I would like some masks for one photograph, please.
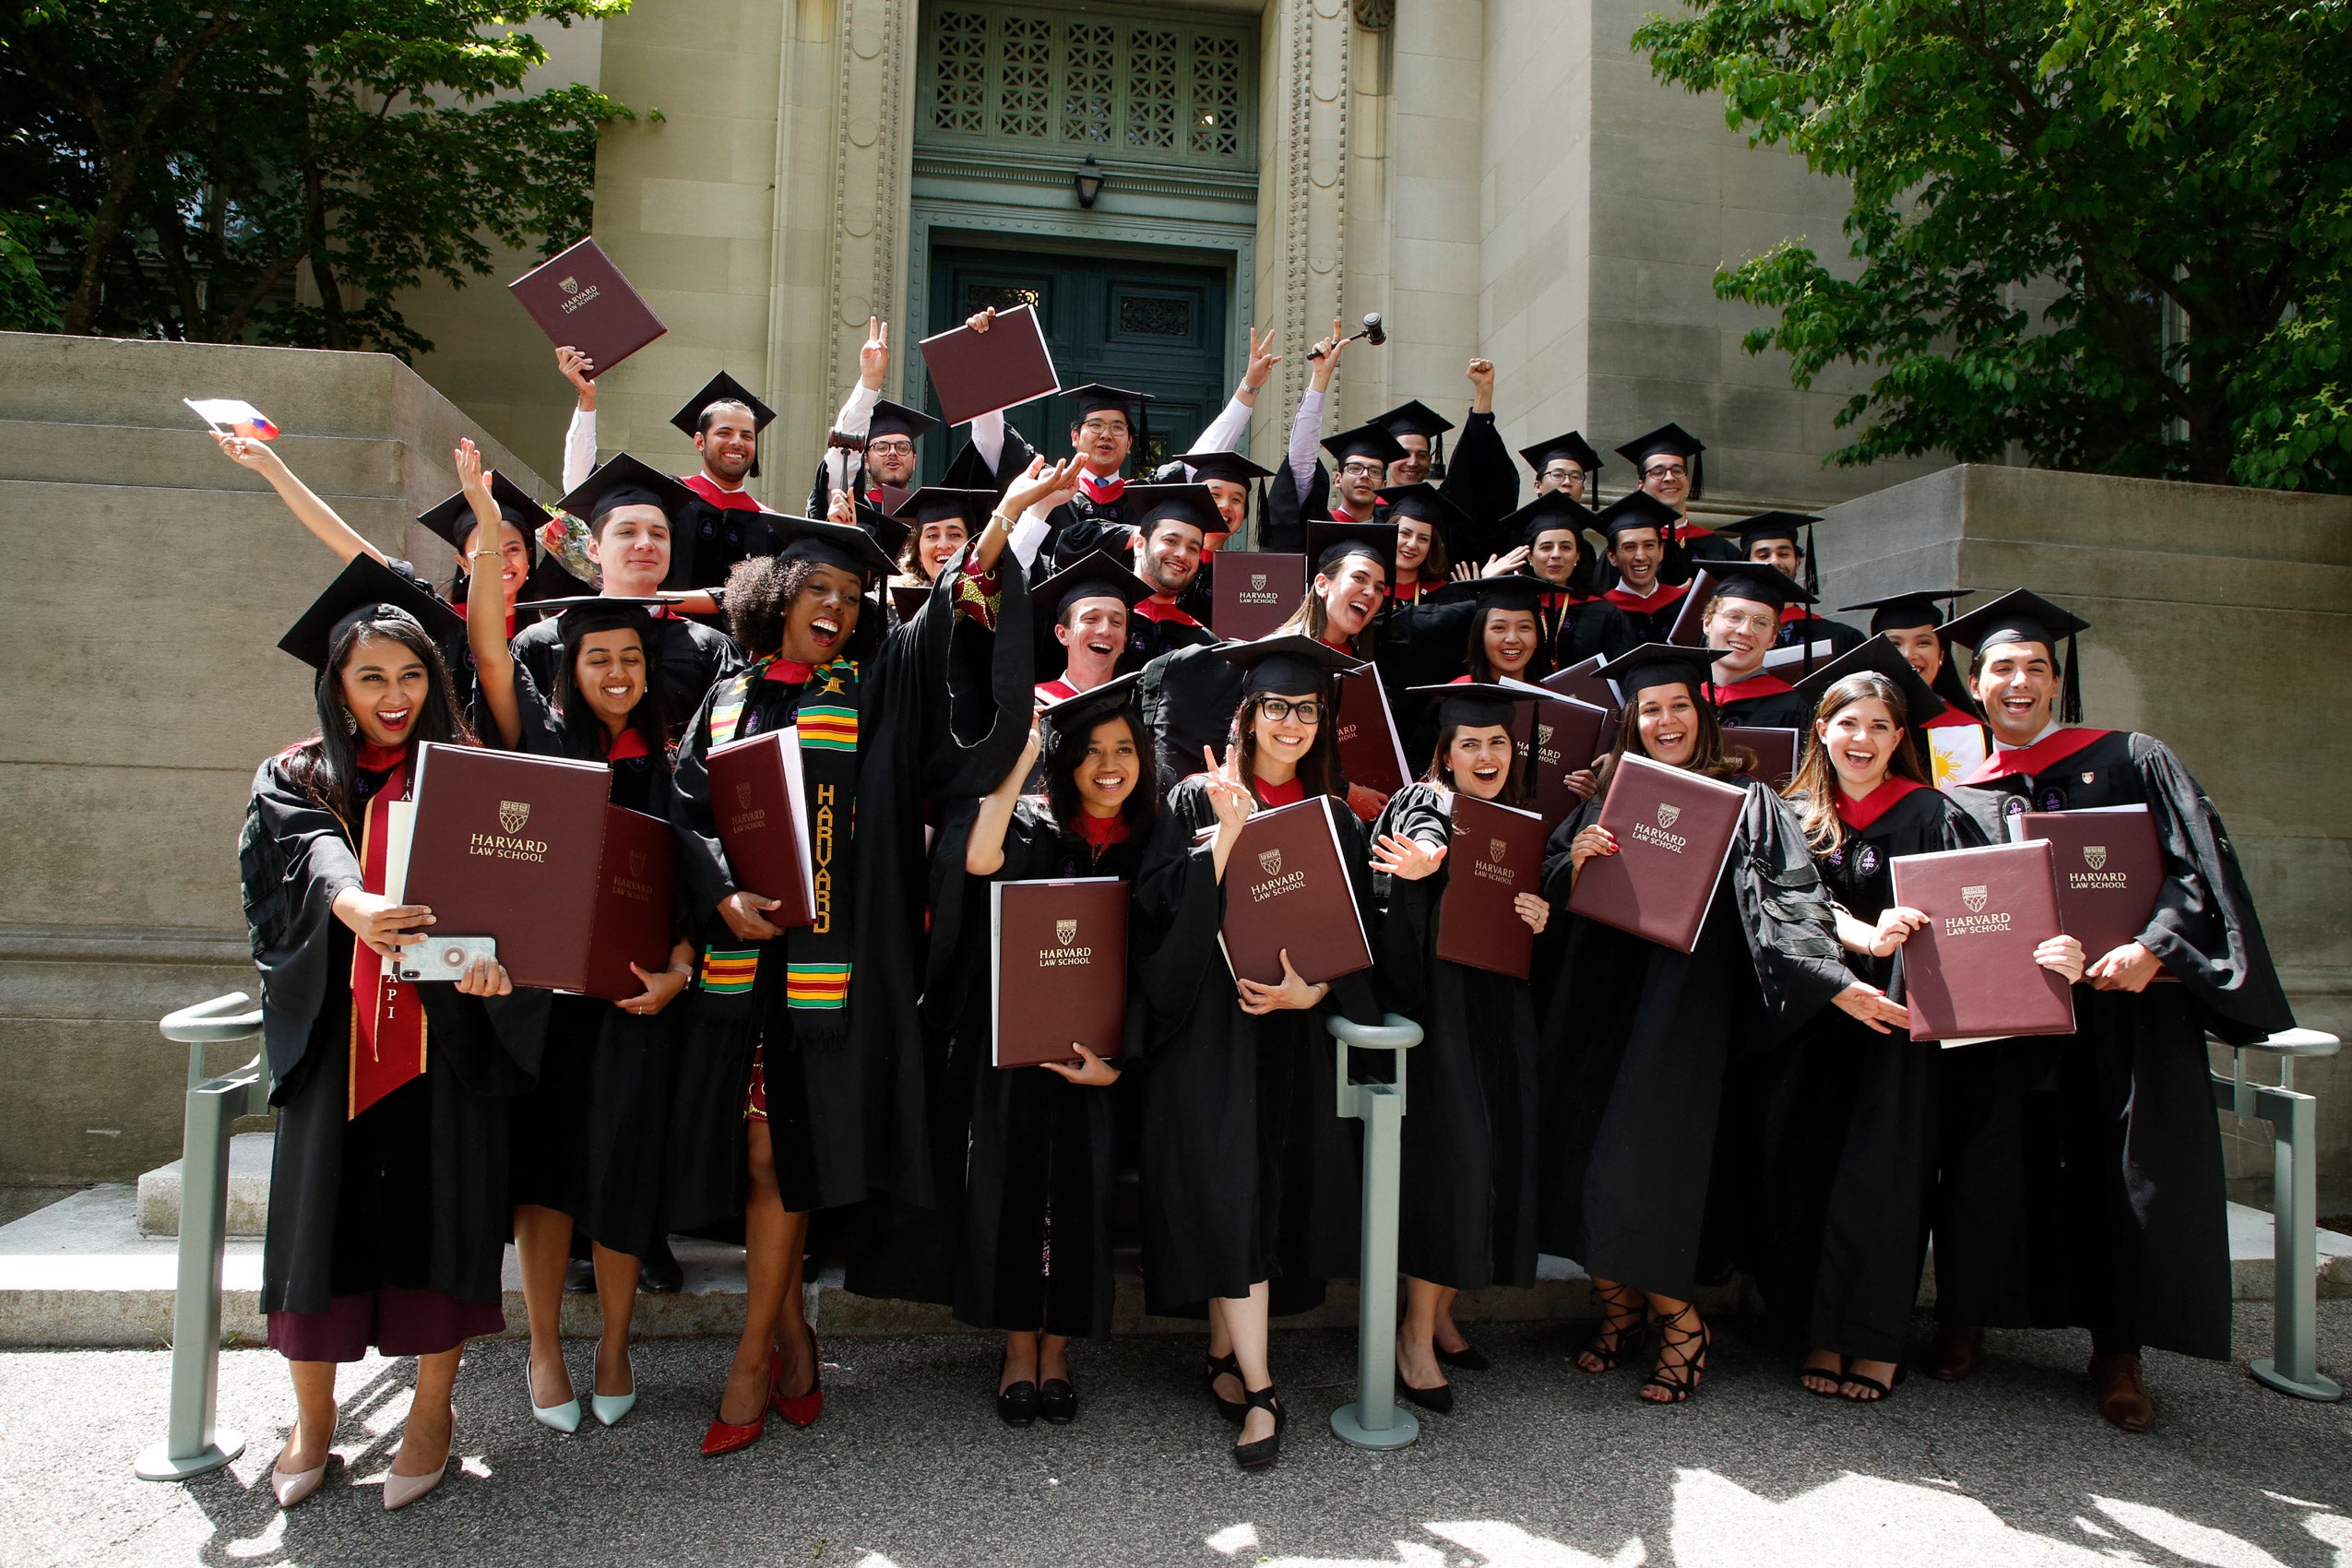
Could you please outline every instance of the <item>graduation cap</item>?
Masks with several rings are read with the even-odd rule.
[[[1380,563],[1388,580],[1393,581],[1395,573],[1396,526],[1389,523],[1360,523],[1316,520],[1306,523],[1308,553],[1314,574],[1321,575],[1348,553],[1362,554]]]
[[[952,520],[962,523],[968,535],[975,536],[984,528],[1000,497],[994,489],[925,486],[909,494],[890,515],[911,531],[928,524]]]
[[[337,635],[351,621],[397,613],[417,624],[436,647],[463,647],[467,633],[466,623],[456,612],[422,588],[398,574],[373,556],[363,552],[354,556],[280,639],[278,647],[317,670],[326,670]]]
[[[1039,711],[1039,718],[1062,736],[1084,731],[1128,708],[1140,676],[1140,671],[1115,678],[1087,691],[1044,706]]]
[[[1407,687],[1408,693],[1435,698],[1438,727],[1457,726],[1471,728],[1509,727],[1517,712],[1516,705],[1539,701],[1552,695],[1538,687],[1469,681],[1457,681],[1446,683]]]
[[[1343,466],[1352,457],[1376,458],[1384,466],[1405,458],[1407,451],[1385,427],[1375,422],[1343,431],[1324,440],[1321,444],[1332,456],[1335,463]]]
[[[1443,435],[1455,428],[1454,423],[1418,399],[1413,399],[1374,417],[1372,422],[1386,429],[1393,436],[1399,437],[1408,434],[1419,434],[1430,442],[1431,471],[1442,478],[1443,473]]]
[[[1716,597],[1738,598],[1768,606],[1776,614],[1789,603],[1812,603],[1816,597],[1786,573],[1768,563],[1729,560],[1709,560],[1705,563],[1688,598],[1702,606]]]
[[[1173,482],[1149,485],[1130,484],[1124,490],[1118,521],[1135,529],[1141,538],[1148,539],[1157,521],[1174,519],[1199,529],[1203,536],[1228,531],[1214,495],[1204,483]]]
[[[602,516],[620,505],[648,505],[659,507],[674,525],[679,515],[696,499],[694,493],[674,478],[624,452],[605,461],[556,504],[565,513],[587,520],[592,531]]]
[[[1818,516],[1775,509],[1718,528],[1716,531],[1738,537],[1741,550],[1750,552],[1761,540],[1788,539],[1804,557],[1804,586],[1811,593],[1818,594],[1818,577],[1814,552],[1806,532],[1822,519]]]
[[[1244,695],[1270,693],[1286,695],[1318,695],[1326,690],[1331,678],[1363,667],[1365,662],[1303,634],[1284,632],[1250,641],[1235,641],[1214,645],[1212,654],[1245,671]]]
[[[779,543],[776,557],[782,561],[808,560],[854,572],[873,582],[887,578],[894,564],[865,529],[820,519],[773,514],[766,519]]]
[[[963,490],[985,490],[995,495],[1003,493],[995,472],[980,456],[976,445],[968,442],[951,463],[940,481],[942,487]]]
[[[2082,717],[2077,634],[2089,628],[2089,623],[2030,590],[2020,588],[1951,621],[1942,629],[1943,637],[1979,651],[2002,643],[2038,643],[2049,648],[2054,660],[2060,658],[2059,638],[2064,639],[2060,723],[2077,724]]]
[[[1701,457],[1705,445],[1678,424],[1671,422],[1614,448],[1633,466],[1637,487],[1649,457],[1663,453],[1683,457],[1690,469],[1689,498],[1699,499],[1703,490]]]
[[[1595,674],[1615,683],[1629,707],[1634,704],[1641,690],[1662,684],[1684,684],[1696,699],[1705,683],[1712,678],[1711,650],[1665,643],[1649,643],[1637,647],[1599,668]]]
[[[916,410],[886,399],[878,399],[871,411],[866,435],[868,443],[876,437],[897,435],[918,441],[940,426],[941,422]]]
[[[1168,466],[1178,479],[1188,471],[1194,481],[1204,483],[1212,481],[1233,483],[1253,493],[1254,499],[1247,517],[1265,517],[1266,509],[1264,481],[1274,477],[1274,471],[1231,451],[1204,451],[1182,454]],[[1218,522],[1210,526],[1209,531],[1222,531],[1221,514]]]
[[[1861,601],[1839,607],[1841,613],[1869,609],[1874,612],[1869,628],[1874,636],[1895,628],[1942,627],[1956,610],[1956,600],[1975,592],[1963,587],[1944,589],[1920,590]],[[1941,608],[1936,601],[1946,601]]]
[[[1451,581],[1428,597],[1432,603],[1475,603],[1479,610],[1495,609],[1539,612],[1545,594],[1561,591],[1556,585],[1527,573],[1514,573],[1494,576]]]
[[[1918,675],[1905,657],[1884,636],[1873,636],[1853,649],[1835,658],[1794,684],[1793,690],[1805,697],[1810,707],[1817,710],[1832,687],[1850,675],[1874,671],[1891,681],[1904,696],[1907,724],[1916,728],[1939,716],[1949,706]]]
[[[715,404],[739,404],[749,410],[754,418],[755,433],[763,433],[778,414],[729,374],[721,370],[671,416],[670,422],[691,439],[705,433],[707,410]],[[747,477],[760,477],[756,451]]]
[[[1499,527],[1515,534],[1530,548],[1543,532],[1566,530],[1581,536],[1586,529],[1599,526],[1599,517],[1590,508],[1561,490],[1544,493],[1502,519]]]
[[[1142,453],[1148,444],[1147,404],[1157,399],[1154,395],[1099,383],[1090,383],[1063,390],[1060,395],[1075,400],[1076,408],[1071,422],[1074,426],[1081,423],[1089,414],[1105,411],[1119,411],[1127,422],[1134,452]]]
[[[858,526],[867,532],[885,555],[897,561],[913,529],[886,512],[871,505],[861,498],[854,503],[854,514]]]
[[[1521,448],[1519,454],[1538,479],[1552,460],[1564,457],[1574,462],[1588,475],[1596,475],[1604,464],[1601,457],[1578,432],[1571,431]]]
[[[1109,552],[1097,548],[1039,583],[1030,590],[1030,600],[1042,622],[1059,622],[1073,605],[1089,599],[1114,598],[1129,609],[1152,594],[1150,587]]]
[[[1637,489],[1595,515],[1593,520],[1613,545],[1619,534],[1628,529],[1645,528],[1658,529],[1661,539],[1670,540],[1680,517],[1671,506]]]
[[[552,515],[501,473],[492,469],[488,477],[493,498],[503,519],[522,532],[535,561],[538,554],[537,531],[552,519]],[[462,554],[465,538],[475,530],[474,513],[463,489],[416,516],[417,521]]]
[[[1475,524],[1469,515],[1430,482],[1421,481],[1408,485],[1385,487],[1377,492],[1379,499],[1389,506],[1387,521],[1393,524],[1398,517],[1408,517],[1426,523],[1452,552]]]

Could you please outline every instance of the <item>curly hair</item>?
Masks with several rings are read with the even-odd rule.
[[[791,607],[826,562],[805,558],[788,560],[771,555],[740,561],[731,571],[722,593],[729,630],[747,658],[755,660],[779,653]],[[855,657],[855,650],[865,646],[871,609],[861,598],[854,601],[859,612],[842,651]]]

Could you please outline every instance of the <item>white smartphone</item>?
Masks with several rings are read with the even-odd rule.
[[[405,950],[397,966],[399,980],[413,981],[453,981],[462,979],[478,958],[496,958],[496,945],[494,937],[429,934],[423,942]]]

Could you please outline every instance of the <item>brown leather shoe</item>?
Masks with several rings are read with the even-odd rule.
[[[1969,1377],[1977,1371],[1982,1351],[1984,1330],[1978,1326],[1940,1325],[1926,1360],[1925,1370],[1930,1376],[1942,1381],[1959,1381]]]
[[[2094,1384],[2098,1412],[2108,1422],[2123,1431],[2135,1433],[2147,1431],[2153,1419],[2153,1408],[2145,1389],[2140,1358],[2134,1354],[2092,1355],[2087,1368]]]

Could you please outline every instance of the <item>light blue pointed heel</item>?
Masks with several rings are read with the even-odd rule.
[[[614,1426],[633,1409],[637,1398],[636,1392],[617,1396],[607,1396],[592,1393],[589,1401],[595,1418],[602,1425],[608,1428]]]
[[[531,1389],[528,1358],[526,1367],[526,1394],[534,1418],[539,1423],[561,1433],[570,1434],[577,1432],[582,1421],[582,1409],[576,1395],[561,1404],[546,1407],[538,1406]]]

